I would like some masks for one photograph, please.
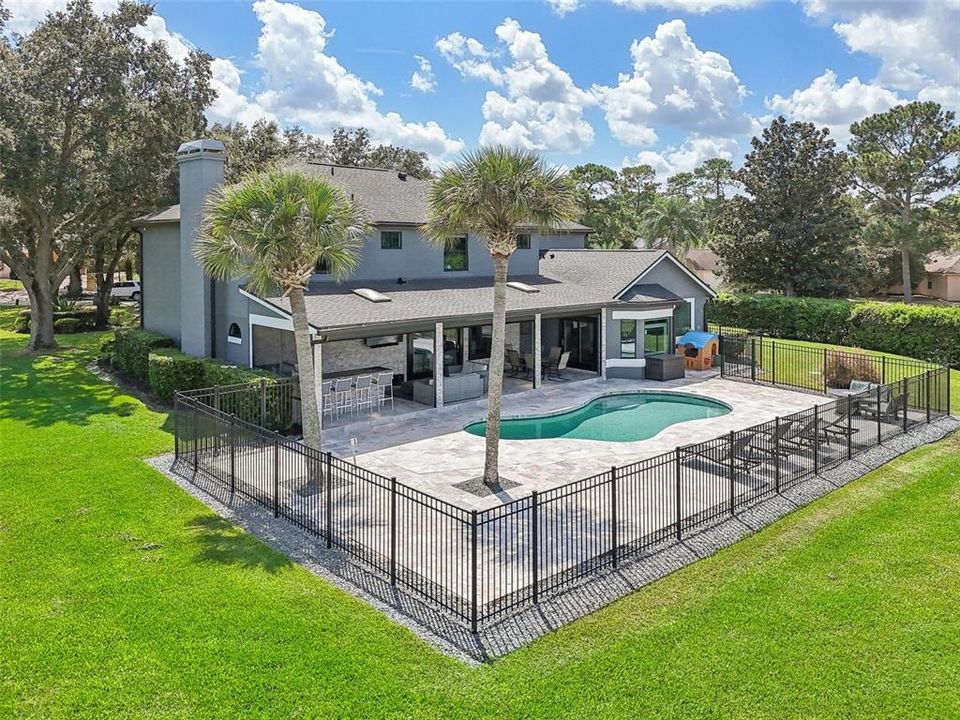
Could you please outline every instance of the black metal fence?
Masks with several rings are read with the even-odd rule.
[[[435,603],[476,630],[479,625],[566,588],[582,578],[680,540],[897,435],[949,414],[949,372],[944,368],[932,368],[817,404],[806,410],[653,457],[482,510],[463,508],[270,431],[264,422],[251,422],[228,411],[233,401],[245,412],[253,412],[243,392],[219,391],[220,410],[213,406],[215,391],[178,394],[175,409],[176,462],[181,472],[192,472],[193,481],[209,490],[251,499],[349,555],[390,582]],[[724,373],[745,371],[729,357],[724,358]],[[774,371],[757,382],[774,382]],[[727,352],[734,352],[728,337],[724,339]],[[760,358],[754,345],[750,358]]]

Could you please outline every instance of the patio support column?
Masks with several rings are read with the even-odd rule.
[[[443,323],[438,321],[435,325],[434,370],[435,408],[443,408],[443,362],[444,348]]]
[[[606,365],[607,357],[607,314],[604,308],[600,312],[599,335],[598,341],[600,346],[599,351],[600,377],[602,381],[607,379],[607,369]]]
[[[314,337],[311,337],[311,346],[312,350],[315,380],[315,393],[319,417],[319,426],[322,431],[323,427],[323,388],[322,365],[322,343]]]
[[[534,326],[533,330],[534,338],[533,356],[534,360],[533,377],[533,388],[536,389],[542,387],[542,317],[540,313],[534,314]]]

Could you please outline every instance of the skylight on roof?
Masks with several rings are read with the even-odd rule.
[[[529,284],[517,281],[507,281],[507,286],[525,293],[538,293],[540,292],[539,288],[529,285]]]
[[[378,303],[391,302],[391,298],[388,296],[375,290],[368,288],[358,288],[353,290],[353,293],[371,302]]]

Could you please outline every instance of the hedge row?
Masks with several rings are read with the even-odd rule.
[[[89,307],[76,310],[62,311],[53,311],[53,317],[54,331],[58,333],[74,333],[94,330],[96,327],[97,311],[95,307]],[[13,331],[19,333],[30,333],[30,310],[21,310],[14,323]]]
[[[767,295],[738,295],[722,294],[708,306],[708,319],[711,324],[740,328],[770,336],[857,347],[911,357],[960,368],[960,307],[786,297]]]
[[[152,393],[165,402],[171,403],[176,392],[208,387],[237,384],[274,376],[269,373],[224,364],[217,360],[186,355],[175,349],[172,338],[137,328],[120,328],[111,334],[105,335],[100,344],[100,357],[110,362],[111,366],[149,387]]]

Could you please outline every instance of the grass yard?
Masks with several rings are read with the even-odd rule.
[[[0,278],[0,292],[5,291],[15,291],[24,289],[21,281],[7,278]]]
[[[37,358],[21,353],[26,337],[0,333],[0,717],[193,718],[249,717],[614,718],[943,718],[960,716],[960,493],[960,435],[912,453],[725,551],[675,574],[488,666],[472,669],[444,656],[363,603],[327,584],[216,516],[140,460],[171,448],[170,421],[85,371],[97,335],[62,336],[63,351]]]

